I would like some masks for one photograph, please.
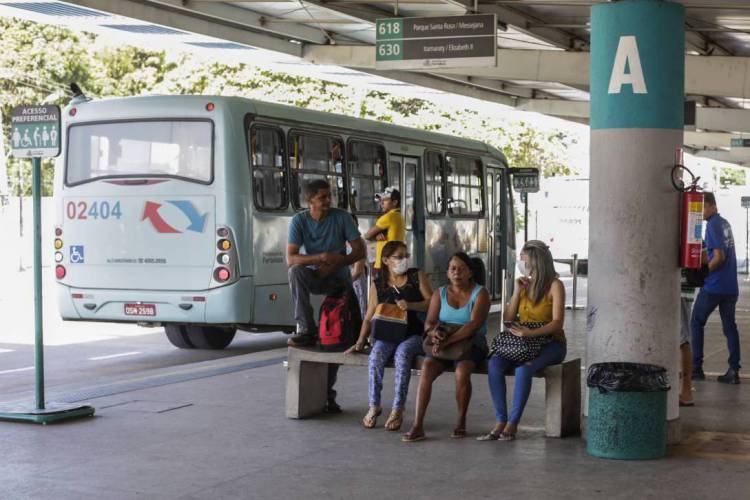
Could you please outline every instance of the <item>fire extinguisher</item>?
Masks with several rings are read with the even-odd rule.
[[[680,228],[679,268],[696,269],[701,268],[702,235],[703,208],[704,200],[703,192],[699,192],[697,185],[699,178],[694,176],[687,168],[677,163],[672,170],[672,184],[681,193],[680,206],[681,219]],[[687,186],[682,180],[677,178],[676,174],[678,170],[683,170],[691,176],[692,180]]]

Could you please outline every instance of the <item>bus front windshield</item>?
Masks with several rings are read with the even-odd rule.
[[[209,121],[177,121],[133,121],[72,125],[69,130],[65,180],[68,186],[107,177],[146,176],[172,176],[209,184],[212,180],[212,152],[213,124]]]

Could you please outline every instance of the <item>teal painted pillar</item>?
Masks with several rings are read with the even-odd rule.
[[[678,193],[670,186],[670,170],[675,160],[675,152],[683,143],[684,63],[684,6],[672,2],[655,0],[624,0],[616,3],[598,4],[592,7],[591,66],[591,152],[589,269],[586,366],[603,362],[625,362],[646,363],[666,368],[673,388],[668,395],[667,419],[670,423],[671,441],[679,439],[678,376],[679,294],[678,245],[679,232]]]

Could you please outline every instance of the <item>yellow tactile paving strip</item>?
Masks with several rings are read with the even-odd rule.
[[[696,432],[688,436],[675,450],[677,454],[705,458],[744,460],[750,460],[750,434],[715,432]]]

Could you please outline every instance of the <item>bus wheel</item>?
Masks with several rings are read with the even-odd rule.
[[[166,335],[171,344],[182,349],[191,349],[195,347],[189,339],[185,326],[174,324],[166,324],[165,329]]]
[[[228,346],[234,337],[237,330],[234,328],[203,326],[186,326],[187,337],[190,342],[195,348],[204,349],[221,350]]]

